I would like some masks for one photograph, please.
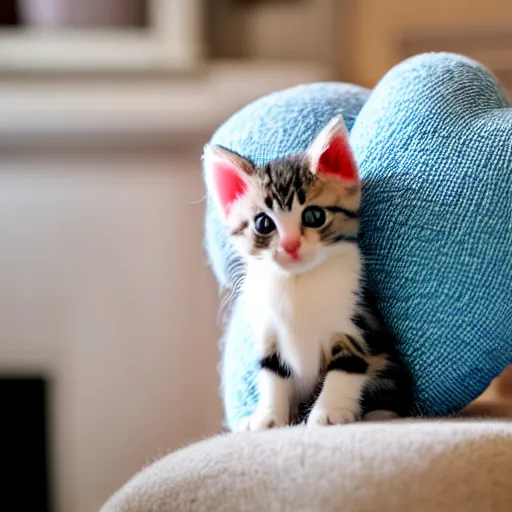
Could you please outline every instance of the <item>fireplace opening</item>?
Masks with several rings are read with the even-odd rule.
[[[51,512],[48,446],[48,381],[41,377],[10,376],[0,376],[0,452],[2,456],[3,473],[2,482],[2,510],[24,510],[34,512]]]

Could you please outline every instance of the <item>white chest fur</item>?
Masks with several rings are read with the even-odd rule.
[[[244,287],[244,297],[247,310],[247,316],[254,330],[259,348],[264,352],[267,348],[266,344],[275,342],[283,360],[288,363],[303,386],[308,387],[316,381],[320,368],[322,350],[328,350],[333,333],[355,334],[355,328],[351,321],[357,297],[355,293],[358,289],[361,268],[359,249],[354,245],[341,255],[331,258],[313,270],[302,274],[287,275],[263,261],[250,262]]]

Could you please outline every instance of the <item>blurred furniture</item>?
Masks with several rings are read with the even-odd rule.
[[[147,0],[19,0],[22,23],[31,26],[53,28],[88,27],[92,28],[105,27],[118,27],[142,26],[147,5]]]
[[[340,510],[347,512],[380,511],[451,512],[455,510],[507,512],[512,502],[512,488],[509,477],[512,467],[512,421],[452,421],[401,421],[376,424],[358,424],[317,428],[290,427],[257,433],[229,434],[198,443],[164,457],[143,470],[118,491],[102,508],[100,512],[142,512],[270,510],[303,510],[321,512]]]
[[[512,366],[509,366],[502,374],[497,380],[496,385],[496,390],[499,396],[503,397],[504,399],[512,401]]]
[[[21,0],[20,15],[25,25],[0,29],[0,73],[68,72],[149,72],[191,71],[197,68],[203,56],[203,19],[202,0],[147,0],[147,27],[123,27],[123,20],[135,22],[144,15],[139,6],[132,1],[121,4],[114,0],[112,6],[118,8],[110,13],[108,2],[87,2],[52,0]],[[106,26],[110,18],[110,27]]]
[[[351,33],[352,13],[353,0],[283,0],[279,1],[265,0],[209,0],[206,4],[209,30],[208,41],[209,52],[212,58],[235,59],[292,60],[315,62],[338,71],[344,68],[350,57],[351,47],[339,46],[338,41],[341,34],[345,37]]]
[[[502,374],[495,379],[484,393],[462,413],[466,416],[475,416],[473,415],[497,417],[498,416],[512,418],[512,366],[509,366]]]
[[[0,4],[0,25],[5,26],[9,26],[16,25],[18,21],[18,13],[17,4],[16,0],[3,0]]]
[[[339,31],[340,62],[344,67],[341,79],[371,87],[394,65],[412,55],[428,51],[449,51],[464,54],[481,62],[492,70],[508,90],[512,92],[512,3],[505,0],[452,0],[448,2],[441,0],[404,2],[400,0],[388,0],[384,2],[377,0],[346,0],[345,17],[339,17],[340,24],[348,29]],[[346,54],[350,47],[350,55]]]

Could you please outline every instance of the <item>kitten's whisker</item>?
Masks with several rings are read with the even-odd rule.
[[[207,194],[204,194],[202,198],[196,201],[191,201],[187,204],[196,205],[202,203],[206,200],[207,196]]]

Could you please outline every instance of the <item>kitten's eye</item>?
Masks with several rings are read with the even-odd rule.
[[[260,213],[260,214],[256,216],[254,220],[255,226],[255,230],[258,234],[263,235],[268,235],[272,233],[276,228],[276,226],[273,220],[269,216],[264,213]]]
[[[302,222],[304,227],[313,228],[318,228],[322,227],[325,223],[327,219],[325,211],[323,208],[316,206],[311,206],[304,209],[302,213]]]

